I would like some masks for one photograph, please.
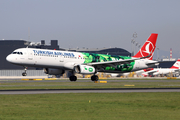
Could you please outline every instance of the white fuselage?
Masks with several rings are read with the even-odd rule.
[[[177,72],[178,74],[179,70],[180,69],[176,69],[164,68],[154,68],[153,70],[143,73],[144,76],[145,74],[145,76],[150,74],[153,75],[154,76],[161,75],[172,74],[170,73],[175,74]],[[152,73],[153,74],[151,74],[151,73]]]
[[[12,53],[12,54],[8,55],[6,59],[10,62],[14,64],[25,66],[40,67],[60,68],[71,69],[73,69],[73,66],[76,64],[80,64],[84,62],[84,60],[81,56],[83,55],[80,53],[65,51],[51,50],[40,50],[45,52],[47,53],[40,52],[42,53],[38,53],[36,52],[40,49],[25,48],[21,48],[16,50]],[[20,53],[18,54],[13,54],[14,53]],[[58,54],[53,54],[56,53]],[[46,52],[48,51],[48,53]],[[20,54],[21,53],[23,54]]]
[[[82,53],[78,52],[63,51],[57,50],[36,49],[34,48],[19,48],[21,49],[16,49],[13,53],[7,56],[7,61],[11,62],[11,63],[23,66],[39,67],[44,68],[52,68],[68,70],[73,70],[74,68],[74,66],[83,64],[85,60]],[[135,60],[132,71],[134,71],[147,68],[155,65],[158,62],[146,59],[138,59],[140,60]],[[122,71],[118,71],[116,72],[120,72]],[[108,71],[111,72],[113,71]],[[105,72],[107,72],[106,70]],[[113,72],[115,72],[114,70]]]

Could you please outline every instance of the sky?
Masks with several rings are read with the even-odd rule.
[[[160,49],[154,53],[159,53],[160,58],[164,57],[169,56],[170,47],[173,51],[173,57],[177,58],[178,56],[180,59],[180,17],[179,13],[180,9],[180,0],[0,0],[0,14],[1,20],[0,27],[0,39],[9,40],[19,40],[19,39],[32,41],[35,42],[40,42],[41,40],[45,40],[46,44],[50,44],[50,40],[58,40],[58,43],[61,48],[98,48],[110,48],[116,47],[125,49],[131,52],[132,50],[131,40],[132,40],[133,33],[137,32],[137,38],[134,39],[142,46],[151,33],[158,33],[157,46]]]

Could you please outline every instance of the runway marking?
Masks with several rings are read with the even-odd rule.
[[[134,85],[123,85],[128,87],[132,86],[136,86]]]

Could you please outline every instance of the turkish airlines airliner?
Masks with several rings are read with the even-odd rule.
[[[178,59],[173,65],[171,68],[152,68],[152,70],[144,72],[143,74],[142,72],[142,75],[147,76],[157,76],[161,75],[174,74],[179,74],[180,70],[180,59]]]
[[[7,61],[13,64],[24,66],[25,70],[21,75],[26,76],[26,67],[30,66],[31,67],[39,67],[44,68],[46,73],[48,74],[55,75],[59,75],[64,74],[66,70],[67,71],[71,74],[69,78],[71,82],[72,81],[76,81],[78,79],[75,75],[76,73],[81,74],[92,74],[91,80],[93,81],[97,81],[99,77],[95,74],[98,72],[117,73],[123,73],[127,72],[136,71],[142,69],[148,68],[153,66],[158,65],[158,62],[152,60],[152,56],[154,52],[156,46],[156,42],[158,34],[152,33],[151,35],[136,55],[132,57],[124,56],[118,56],[102,54],[89,53],[75,52],[66,51],[54,50],[41,49],[31,48],[20,48],[15,50],[9,55],[6,58]]]

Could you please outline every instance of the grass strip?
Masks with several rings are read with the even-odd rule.
[[[0,95],[0,119],[5,120],[22,120],[26,119],[33,120],[31,119],[46,120],[60,120],[58,119],[65,120],[115,120],[119,119],[124,120],[145,120],[143,119],[150,120],[179,120],[180,116],[180,103],[179,101],[180,97],[180,93],[74,93],[69,93],[67,94],[46,94],[24,95]]]

